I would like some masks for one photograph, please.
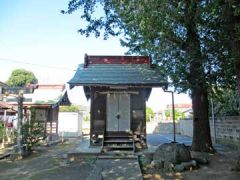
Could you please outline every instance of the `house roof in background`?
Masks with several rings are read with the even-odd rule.
[[[32,98],[32,103],[35,104],[54,104],[58,102],[61,98],[62,96],[63,98],[64,93],[63,91],[65,86],[63,85],[55,85],[39,84],[37,88],[34,90],[33,94],[27,94],[23,96],[27,98]]]
[[[35,106],[41,105],[42,106],[50,106],[63,103],[61,104],[65,105],[70,104],[70,102],[68,98],[67,91],[64,84],[39,84],[32,94],[24,94],[24,97],[27,101],[23,103],[24,105]],[[17,104],[16,99],[15,101],[13,97],[8,97],[7,101],[12,104]]]
[[[8,85],[0,81],[0,86],[3,87],[8,87]]]
[[[11,105],[9,103],[2,101],[0,101],[0,109],[9,109]]]
[[[11,104],[10,106],[10,104],[6,102],[0,101],[0,113],[3,113],[5,109],[8,113],[15,113],[18,111],[14,109],[13,108]]]
[[[179,108],[186,109],[191,109],[192,108],[192,104],[174,104],[175,109],[176,108],[178,108],[181,109]],[[167,104],[167,108],[172,108],[172,104]]]
[[[38,90],[44,90],[42,89],[49,90],[55,90],[53,89],[58,90],[59,90],[63,91],[65,89],[65,85],[63,84],[38,84],[37,87]]]

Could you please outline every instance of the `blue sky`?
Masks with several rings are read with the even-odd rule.
[[[65,83],[72,77],[78,64],[82,63],[85,53],[92,55],[122,55],[128,50],[120,46],[119,39],[117,38],[111,38],[106,41],[101,38],[89,37],[87,38],[76,32],[84,23],[80,18],[79,12],[76,12],[70,15],[64,15],[59,12],[64,8],[66,11],[69,0],[0,0],[0,81],[5,82],[8,78],[13,70],[17,68],[23,68],[34,72],[40,83]],[[154,89],[148,103],[152,107],[157,110],[161,107],[171,103],[171,98],[169,94],[164,93],[159,89]],[[190,99],[185,95],[176,95],[176,103],[189,103]],[[38,64],[44,66],[36,66],[30,64]],[[46,66],[56,67],[54,68],[47,68]],[[24,62],[26,63],[17,63],[16,61]],[[82,94],[81,99],[85,98]]]
[[[106,41],[101,38],[96,39],[95,37],[86,38],[86,37],[80,35],[77,31],[84,23],[80,18],[79,11],[70,15],[64,15],[59,12],[63,9],[67,9],[68,0],[0,0],[0,81],[6,81],[13,69],[18,68],[24,68],[33,71],[41,83],[63,83],[69,80],[74,72],[69,70],[75,70],[78,64],[83,62],[84,53],[100,55],[106,54],[111,55],[123,55],[127,50],[120,46],[119,39],[117,38],[111,38]],[[40,64],[48,66],[60,67],[65,69],[48,68],[40,66],[39,67],[35,66],[18,63],[12,61],[18,61],[29,62],[35,64]]]

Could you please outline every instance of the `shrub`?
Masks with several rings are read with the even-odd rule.
[[[151,118],[154,118],[154,114],[155,115],[153,111],[150,107],[147,107],[146,110],[146,121],[149,122]]]
[[[0,122],[0,142],[1,144],[3,137],[4,139],[4,133],[5,135],[4,130],[4,123]]]
[[[23,140],[23,144],[26,148],[27,151],[31,151],[33,146],[37,144],[41,141],[45,139],[46,138],[44,124],[42,122],[34,121],[30,121],[30,123],[28,122],[24,124],[23,123],[22,132]]]

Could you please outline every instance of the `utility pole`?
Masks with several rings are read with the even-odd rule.
[[[21,92],[20,91],[17,98],[18,102],[18,115],[17,130],[17,144],[18,152],[21,156],[23,153],[23,148],[22,139],[23,137],[22,132],[22,128],[23,112],[23,93]]]
[[[165,91],[163,92],[166,92],[171,93],[172,97],[172,113],[173,127],[173,141],[171,142],[176,143],[176,129],[175,116],[175,112],[174,97],[174,91],[167,90],[167,87],[166,87],[162,89]]]
[[[212,119],[213,131],[214,142],[216,145],[216,128],[215,121],[214,110],[214,106],[213,99],[211,96],[211,109],[212,113],[211,111],[212,115]]]
[[[174,97],[174,92],[171,92],[172,96],[172,108],[173,122],[173,131],[174,135],[173,140],[174,144],[176,141],[176,129],[175,116],[175,112]]]
[[[5,141],[6,127],[6,118],[7,110],[4,110],[4,117],[3,115],[4,122],[3,126],[5,127],[3,127],[4,129],[2,133],[2,138],[3,136],[2,141],[1,148],[4,148],[5,146]]]

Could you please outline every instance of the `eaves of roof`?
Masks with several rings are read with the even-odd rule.
[[[168,81],[165,81],[165,78],[161,72],[157,69],[151,68],[151,66],[147,64],[91,64],[85,67],[81,64],[78,68],[73,78],[68,82],[72,87],[80,85],[85,86],[128,86],[151,87],[161,87],[166,85]]]

